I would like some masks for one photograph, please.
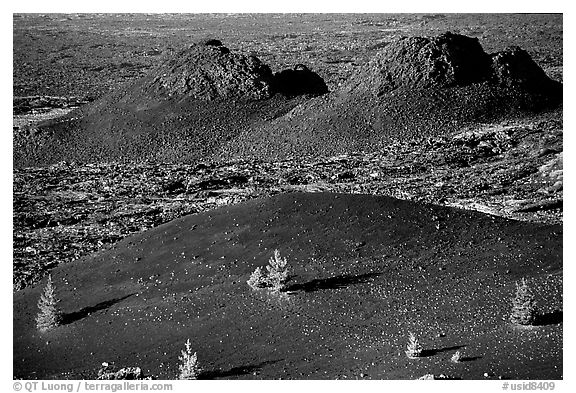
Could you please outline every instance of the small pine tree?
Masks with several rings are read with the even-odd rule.
[[[537,316],[535,299],[525,279],[523,278],[520,283],[516,282],[516,295],[512,302],[513,304],[512,311],[510,317],[511,322],[518,325],[534,325]]]
[[[289,280],[289,272],[287,266],[287,258],[282,259],[280,256],[280,252],[276,248],[273,255],[269,261],[269,265],[266,267],[268,271],[268,282],[274,291],[280,291],[284,289],[286,285]]]
[[[267,278],[263,271],[262,267],[257,267],[256,269],[251,275],[247,283],[251,288],[256,289],[263,288],[267,286],[268,285],[267,280]]]
[[[409,332],[409,339],[406,352],[407,357],[412,358],[417,358],[421,356],[423,351],[423,350],[416,337],[413,333]]]
[[[192,353],[190,340],[188,339],[185,344],[186,349],[181,351],[181,356],[178,357],[181,363],[179,366],[179,372],[180,370],[179,379],[182,380],[196,380],[199,376],[202,371],[198,363],[197,356],[196,352]]]
[[[60,300],[56,297],[54,284],[53,286],[51,276],[49,274],[47,284],[38,302],[38,306],[40,311],[36,318],[37,328],[43,332],[54,328],[60,325],[62,317],[61,313],[56,305]]]

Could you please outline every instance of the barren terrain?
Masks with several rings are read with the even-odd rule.
[[[399,113],[418,111],[417,123],[406,123],[406,132],[380,141],[368,152],[347,142],[359,128],[333,132],[344,124],[364,125],[363,116],[347,102],[345,114],[329,105],[355,79],[365,82],[366,65],[400,36],[435,36],[450,31],[476,38],[489,55],[513,45],[523,48],[552,80],[562,82],[562,15],[375,15],[169,15],[14,15],[14,281],[14,378],[95,378],[101,362],[140,367],[153,378],[176,378],[178,355],[188,337],[204,368],[201,378],[312,379],[413,379],[429,373],[459,379],[562,379],[562,331],[563,111],[556,92],[528,111],[521,105],[540,101],[524,91],[508,110],[489,111],[490,105],[480,105],[473,122],[433,122],[434,133],[426,128],[426,116],[434,109],[398,98]],[[191,100],[174,97],[157,105],[155,95],[134,95],[152,80],[159,65],[171,64],[181,49],[208,37],[220,39],[233,54],[256,55],[273,74],[304,64],[325,81],[329,94],[275,94],[261,101]],[[279,249],[293,270],[288,292],[252,291],[245,282],[256,266],[264,266],[274,249]],[[64,325],[43,334],[35,329],[36,304],[48,273],[52,274],[65,318]],[[521,329],[507,322],[516,280],[527,278],[538,301],[538,326]],[[113,144],[132,133],[175,143],[192,134],[196,142],[137,160],[138,151],[127,138],[125,156]],[[29,155],[58,133],[78,138],[74,146],[62,144],[54,155]],[[409,330],[417,334],[426,350],[423,358],[411,360],[404,355]],[[97,145],[103,136],[111,145],[89,150],[79,142],[92,138]],[[77,149],[85,159],[60,161],[68,147]],[[440,99],[438,114],[448,113],[458,99]],[[463,86],[483,103],[484,87]],[[457,349],[464,353],[464,362],[451,364],[450,357]],[[294,143],[290,154],[284,154],[282,137]],[[386,107],[393,97],[364,102]],[[306,144],[317,136],[326,150]],[[188,110],[193,121],[180,117]]]
[[[15,297],[14,371],[23,378],[93,378],[101,362],[110,360],[121,366],[141,366],[146,374],[164,379],[177,376],[177,355],[188,337],[204,366],[207,378],[259,378],[356,379],[362,375],[375,379],[416,378],[426,374],[447,374],[454,378],[482,379],[485,372],[493,378],[557,379],[562,377],[561,337],[562,227],[517,222],[478,213],[375,196],[321,193],[288,193],[187,216],[127,238],[108,250],[54,269],[52,275],[62,301],[66,324],[47,333],[38,333],[33,325],[40,286],[23,289]],[[264,265],[276,247],[288,258],[293,278],[287,292],[277,294],[251,290],[246,281],[255,267]],[[527,276],[537,295],[543,319],[540,326],[521,330],[506,323],[516,279]],[[430,356],[409,361],[403,353],[409,330],[417,333]],[[451,365],[448,358],[459,348],[471,361]]]

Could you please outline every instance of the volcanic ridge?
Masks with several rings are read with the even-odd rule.
[[[184,344],[197,354],[203,379],[561,379],[563,357],[562,84],[552,79],[518,46],[487,54],[478,39],[448,32],[434,37],[406,37],[378,44],[379,52],[332,92],[319,74],[302,64],[276,71],[255,56],[234,52],[212,37],[170,52],[148,73],[87,104],[63,97],[44,97],[67,114],[14,130],[15,275],[19,285],[13,295],[13,379],[93,379],[130,371],[130,378],[175,379]],[[520,282],[528,284],[537,304],[528,326],[511,320],[512,300]],[[282,287],[252,285],[254,272],[272,271],[266,263],[274,254],[286,258],[288,270]],[[52,324],[38,324],[46,287],[53,293]],[[22,97],[14,112],[29,113],[37,104],[34,97]],[[408,337],[418,338],[422,350],[413,358],[406,352]]]
[[[128,85],[120,87],[113,92],[62,117],[42,123],[26,130],[15,138],[14,162],[16,167],[46,165],[66,160],[80,162],[131,161],[151,160],[161,162],[190,162],[209,155],[220,145],[236,136],[240,131],[284,114],[308,96],[326,93],[327,87],[322,78],[303,65],[275,73],[256,57],[233,53],[218,40],[206,39],[174,54],[145,76]]]
[[[334,155],[354,151],[376,152],[392,141],[445,135],[472,124],[514,118],[555,108],[562,102],[562,85],[549,78],[524,50],[514,47],[492,54],[485,53],[477,39],[449,32],[433,38],[407,37],[390,43],[352,76],[338,91],[319,97],[297,107],[287,114],[239,136],[222,148],[221,156],[242,157],[267,157],[271,159],[317,154]]]
[[[331,155],[354,151],[375,151],[392,140],[433,136],[457,130],[468,124],[494,120],[553,109],[561,103],[562,85],[549,78],[524,50],[514,47],[491,55],[484,52],[477,39],[450,33],[431,38],[409,37],[391,42],[357,72],[337,91],[330,93],[321,77],[303,65],[275,73],[256,57],[233,53],[218,40],[208,39],[175,53],[143,78],[65,116],[29,129],[15,140],[14,164],[18,167],[50,164],[64,160],[83,162],[129,161],[194,162],[199,159],[218,161],[251,157],[275,159],[306,155]]]

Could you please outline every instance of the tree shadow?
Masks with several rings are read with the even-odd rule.
[[[106,309],[134,295],[135,294],[130,294],[125,296],[98,303],[97,305],[91,306],[86,307],[78,311],[62,314],[62,324],[64,325],[73,323],[86,317],[95,312]]]
[[[221,370],[205,371],[200,374],[199,379],[204,380],[211,380],[219,378],[223,378],[232,377],[250,374],[261,369],[265,366],[269,364],[273,364],[281,361],[284,359],[275,360],[267,361],[261,363],[243,366],[235,367],[229,370]]]
[[[374,278],[379,276],[383,273],[373,273],[375,272],[353,276],[355,275],[343,275],[322,279],[317,279],[301,284],[294,284],[288,287],[285,291],[297,291],[312,292],[320,290],[333,289],[345,288],[349,286],[369,282]]]
[[[477,360],[482,358],[482,356],[474,356],[470,357],[462,357],[460,360],[460,362],[469,362]]]
[[[457,345],[459,346],[455,346],[438,349],[426,349],[422,351],[421,357],[427,357],[437,355],[437,354],[449,351],[458,350],[465,347],[465,345]]]
[[[539,326],[554,325],[561,324],[563,321],[563,311],[561,310],[554,310],[554,311],[540,315],[537,316],[535,325]]]

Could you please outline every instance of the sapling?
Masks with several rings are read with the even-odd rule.
[[[281,258],[279,250],[275,249],[273,256],[270,258],[265,272],[261,267],[257,267],[248,280],[247,283],[252,289],[269,288],[276,292],[280,292],[286,288],[286,285],[290,278],[289,275],[289,271],[287,265],[288,263],[286,258]]]
[[[270,258],[269,263],[266,267],[268,271],[268,282],[274,291],[280,291],[284,289],[289,279],[289,272],[287,266],[287,258],[281,258],[279,250],[275,249],[272,257]]]
[[[421,356],[422,356],[423,350],[416,337],[411,331],[409,334],[409,339],[406,352],[407,357],[412,358],[417,358]]]
[[[56,297],[55,288],[52,282],[51,275],[48,276],[47,284],[38,302],[38,307],[40,311],[36,318],[37,328],[43,332],[54,328],[60,325],[62,320],[62,315],[57,305],[60,300]]]
[[[198,363],[197,356],[196,352],[192,353],[190,340],[188,339],[185,344],[185,350],[181,350],[181,356],[179,356],[180,363],[179,368],[180,373],[178,378],[181,380],[196,380],[199,376],[202,371]]]

